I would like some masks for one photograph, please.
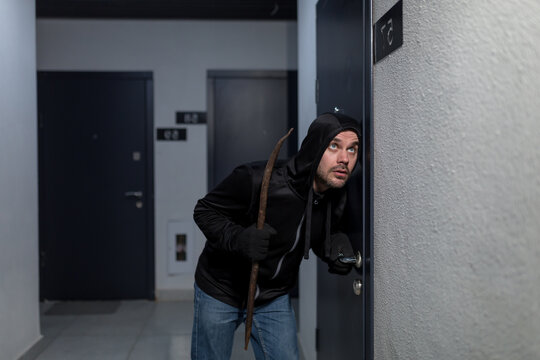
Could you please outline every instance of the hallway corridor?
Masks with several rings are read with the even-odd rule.
[[[32,347],[20,360],[128,360],[142,359],[184,360],[190,358],[190,345],[193,308],[193,301],[157,302],[138,300],[132,301],[40,303],[42,340]],[[254,359],[251,346],[247,352],[243,350],[244,329],[242,325],[237,331],[231,359],[240,360]]]

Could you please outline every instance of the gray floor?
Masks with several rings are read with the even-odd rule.
[[[164,302],[141,301],[123,301],[116,303],[41,303],[41,328],[43,339],[18,360],[67,360],[74,359],[88,360],[92,359],[107,360],[171,359],[182,360],[190,358],[190,346],[193,306],[192,301]],[[235,342],[231,359],[238,360],[254,359],[251,347],[245,352],[243,348],[244,329],[241,325],[235,335]]]

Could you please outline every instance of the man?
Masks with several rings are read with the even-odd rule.
[[[298,153],[288,161],[274,166],[269,186],[265,224],[262,230],[256,229],[260,190],[265,162],[247,164],[238,167],[221,183],[197,203],[194,212],[194,220],[208,239],[199,260],[195,276],[195,296],[191,359],[229,359],[232,351],[234,331],[245,319],[247,296],[252,262],[258,261],[260,266],[257,285],[251,342],[257,359],[298,359],[295,318],[290,303],[288,292],[295,286],[300,263],[304,256],[307,260],[310,247],[319,258],[328,263],[330,273],[347,274],[352,266],[340,263],[339,256],[354,256],[353,250],[347,236],[339,230],[339,222],[345,206],[345,185],[358,160],[360,127],[352,118],[339,114],[322,114],[312,123]]]

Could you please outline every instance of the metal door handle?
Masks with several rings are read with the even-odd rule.
[[[344,257],[343,254],[339,254],[339,261],[345,264],[354,264],[356,268],[360,268],[362,264],[362,257],[360,251],[357,251],[356,256],[348,257]]]
[[[141,191],[129,191],[124,193],[125,197],[133,197],[139,199],[141,199],[143,195],[143,192]]]

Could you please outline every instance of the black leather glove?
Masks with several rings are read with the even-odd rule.
[[[256,229],[256,223],[243,230],[235,237],[235,245],[234,247],[236,251],[255,262],[262,260],[267,256],[270,241],[277,235],[277,231],[265,222],[261,230]]]
[[[347,235],[343,233],[337,233],[330,236],[330,248],[329,267],[328,271],[335,274],[346,275],[351,271],[353,264],[345,264],[339,261],[339,257],[350,257],[355,256],[354,251],[352,247],[349,239]]]

